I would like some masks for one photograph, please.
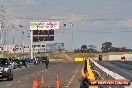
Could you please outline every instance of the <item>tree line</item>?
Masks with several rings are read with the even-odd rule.
[[[124,47],[113,47],[111,42],[105,42],[102,44],[101,51],[99,51],[97,50],[95,45],[83,45],[79,48],[81,49],[75,49],[74,52],[78,52],[87,53],[91,53],[104,52],[132,52],[132,49],[127,49],[127,48],[123,46]]]

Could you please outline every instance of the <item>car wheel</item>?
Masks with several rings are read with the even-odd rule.
[[[13,80],[13,76],[9,76],[7,79],[8,81],[12,81]]]

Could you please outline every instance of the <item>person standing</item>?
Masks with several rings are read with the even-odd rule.
[[[34,59],[34,66],[37,66],[38,64],[38,58],[36,56]]]
[[[49,60],[47,56],[46,57],[46,63],[45,61],[46,65],[46,70],[48,70],[48,68]]]

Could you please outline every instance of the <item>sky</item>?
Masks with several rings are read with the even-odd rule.
[[[49,42],[46,43],[64,42],[65,44],[66,49],[76,49],[81,47],[81,45],[95,45],[99,51],[101,48],[101,44],[105,42],[112,42],[113,46],[116,47],[120,47],[124,46],[128,48],[132,49],[132,38],[131,40],[132,32],[132,0],[0,0],[0,9],[2,9],[2,5],[3,5],[5,9],[4,9],[8,14],[7,16],[3,15],[7,18],[7,24],[10,26],[6,29],[8,30],[6,38],[9,44],[12,44],[12,29],[11,25],[15,26],[14,31],[15,29],[15,43],[18,44],[20,43],[21,35],[21,30],[24,30],[24,43],[28,44],[31,40],[26,36],[29,32],[29,28],[30,24],[28,24],[32,21],[45,21],[48,19],[59,19],[60,24],[60,28],[59,30],[55,30],[55,41]],[[0,15],[6,14],[7,13],[1,12]],[[17,25],[23,25],[23,28],[21,28]],[[67,25],[67,27],[64,27],[63,23]],[[34,19],[29,19],[29,18],[33,18]],[[2,20],[2,15],[1,18]]]

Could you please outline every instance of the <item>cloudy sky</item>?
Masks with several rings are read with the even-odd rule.
[[[55,42],[64,42],[67,49],[75,48],[79,48],[84,44],[88,45],[92,44],[96,46],[99,51],[102,43],[108,41],[113,43],[113,46],[118,47],[126,46],[127,48],[131,48],[132,50],[132,38],[131,40],[132,32],[132,0],[0,0],[0,5],[1,5],[0,9],[2,9],[2,3],[5,8],[5,9],[8,14],[7,19],[8,17],[8,25],[11,26],[12,24],[15,25],[15,43],[19,43],[20,41],[20,35],[21,29],[25,31],[25,35],[24,40],[25,43],[29,43],[29,38],[28,40],[27,35],[29,31],[29,22],[34,21],[44,21],[47,19],[59,19],[60,24],[60,28],[59,30],[55,30],[55,41],[52,41]],[[12,33],[10,29],[13,29],[9,26],[7,35],[7,41],[12,44],[12,36],[11,38]],[[24,26],[25,27],[21,28],[18,25],[20,24]],[[64,27],[63,24],[67,24],[68,27]],[[6,13],[3,12],[3,13],[1,12],[2,15]],[[52,43],[53,42],[48,42],[48,43]]]

